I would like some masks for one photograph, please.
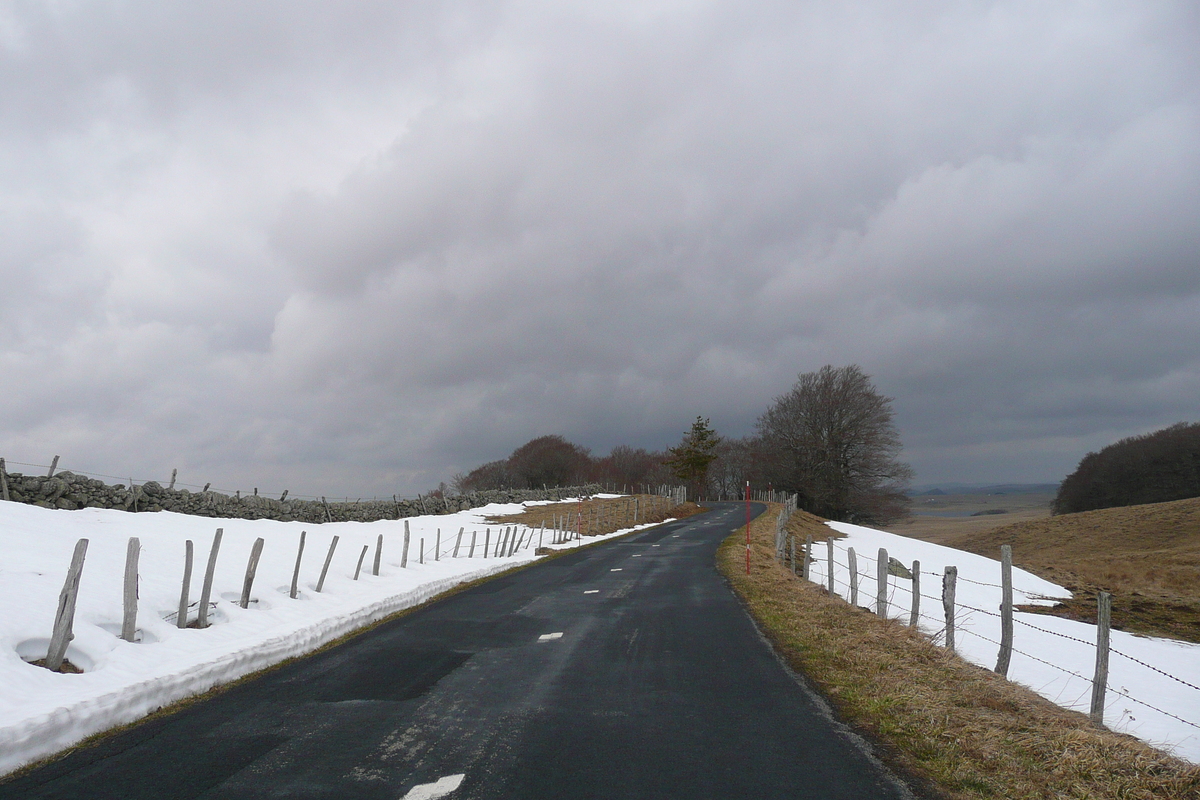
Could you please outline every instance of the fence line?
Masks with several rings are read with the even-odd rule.
[[[1097,681],[1103,682],[1107,691],[1195,728],[1200,729],[1200,725],[1131,695],[1126,691],[1107,685],[1106,670],[1102,675],[1098,665],[1096,677],[1090,678],[1010,645],[1009,651],[1091,684],[1095,693],[1098,688]],[[1194,690],[1200,691],[1199,686],[1115,648],[1110,647],[1108,651]],[[1036,625],[1013,616],[1014,622],[1028,628],[1093,648],[1099,647],[1096,643]],[[913,588],[903,582],[908,579],[892,580],[895,575],[888,575],[888,607],[892,605],[896,589],[913,593]],[[848,595],[852,587],[851,583],[834,575],[814,576],[809,573],[810,582],[821,583],[829,581],[845,590]],[[1003,619],[1003,614],[977,607],[955,600],[954,607],[995,618]],[[963,632],[995,645],[1003,651],[1007,645],[968,628],[956,626],[957,632]],[[853,571],[859,581],[874,579],[869,570],[872,564],[866,562]],[[780,537],[787,538],[786,530],[782,534],[777,526],[776,537],[778,562],[785,563],[786,550],[779,545]],[[1003,590],[1003,585],[966,578],[958,574],[957,579],[973,584]],[[937,624],[943,624],[942,629],[931,635],[933,639],[946,631],[945,622],[918,612],[918,618]],[[874,561],[878,570],[879,558],[855,552],[856,561]],[[847,563],[835,557],[831,560],[835,566],[845,570],[848,577],[852,571]],[[942,602],[943,598],[919,592],[919,597],[935,602]],[[835,538],[830,539],[834,553],[845,553],[849,549],[837,547]],[[943,574],[922,570],[923,574],[941,579]],[[1039,596],[1024,590],[1013,590],[1028,597]],[[820,564],[826,559],[816,559],[814,563]],[[970,618],[966,615],[964,621]]]

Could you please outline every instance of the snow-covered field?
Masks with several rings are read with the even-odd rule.
[[[139,514],[93,509],[69,512],[0,502],[0,728],[0,775],[98,732],[139,718],[159,707],[316,648],[348,632],[463,583],[533,560],[538,534],[525,532],[525,546],[511,557],[495,558],[498,526],[485,523],[484,517],[519,511],[520,505],[495,505],[451,515],[408,518],[411,539],[408,568],[400,568],[404,521],[310,525],[269,521],[219,520],[166,513]],[[880,547],[907,564],[919,558],[922,572],[921,628],[937,636],[943,628],[939,575],[947,564],[959,567],[957,651],[977,665],[995,666],[1000,619],[968,608],[997,611],[1000,595],[998,561],[889,533],[840,523],[829,523],[847,537],[834,542],[836,590],[849,595],[846,548],[853,545],[858,556],[860,605],[874,605],[876,553]],[[1200,729],[1121,696],[1120,692],[1195,724],[1200,722],[1200,692],[1113,652],[1105,724],[1200,763]],[[1095,627],[1054,617],[1018,613],[1010,677],[1065,707],[1086,711],[1090,701]],[[77,539],[90,539],[68,659],[85,669],[83,675],[56,674],[25,662],[45,656],[56,605]],[[177,628],[174,623],[183,571],[185,539],[194,540],[195,557],[190,594],[193,617],[215,528],[225,529],[213,589],[212,626],[205,630]],[[1112,631],[1112,648],[1200,685],[1200,646]],[[126,543],[132,535],[141,539],[138,644],[119,639]],[[1015,595],[1017,603],[1051,602],[1067,590],[1014,568]],[[250,548],[258,536],[266,540],[248,610],[237,606]],[[891,617],[909,618],[911,582],[892,576],[889,587]],[[300,530],[308,530],[297,600],[288,597]],[[314,591],[332,536],[340,538],[322,593]],[[811,579],[825,583],[825,546],[817,545]],[[380,576],[370,575],[376,539],[385,536]],[[370,546],[359,581],[352,580],[363,545]],[[458,559],[451,556],[459,528],[466,529]],[[490,527],[489,558],[482,558],[484,531]],[[472,532],[478,532],[475,558],[467,557]],[[441,557],[435,561],[432,548],[441,529]],[[417,555],[424,538],[425,564]]]
[[[407,569],[400,567],[405,522],[307,524],[194,517],[170,513],[136,514],[100,509],[64,511],[0,501],[0,697],[0,775],[62,749],[94,733],[138,719],[160,707],[318,647],[346,633],[468,581],[534,560],[539,534],[523,528],[525,544],[514,556],[495,558],[499,527],[483,518],[520,511],[521,505],[492,505],[457,514],[408,518],[411,536]],[[59,596],[77,539],[89,538],[68,660],[84,669],[83,674],[58,674],[25,662],[45,657]],[[175,624],[184,568],[185,540],[194,540],[195,553],[190,594],[193,620],[215,528],[225,529],[214,579],[209,629],[179,629]],[[120,640],[123,579],[128,538],[140,538],[138,644]],[[260,536],[265,542],[248,610],[238,605],[251,547]],[[308,531],[296,600],[288,596],[301,530]],[[333,535],[340,538],[321,594],[314,591]],[[384,535],[380,575],[370,574],[378,535]],[[358,582],[352,579],[363,545],[370,546]],[[452,556],[458,529],[466,529],[458,559]],[[490,528],[489,557],[483,558],[484,532]],[[433,559],[438,529],[442,532],[440,558]],[[472,532],[478,532],[474,558],[468,556]],[[585,538],[584,544],[624,533]],[[424,564],[418,551],[424,538]],[[579,546],[575,541],[554,549]]]
[[[946,566],[957,566],[956,650],[969,661],[988,668],[995,668],[1001,631],[997,614],[1001,601],[999,551],[996,560],[886,532],[843,523],[826,523],[846,537],[835,541],[835,591],[844,597],[850,596],[847,548],[855,548],[859,578],[858,605],[874,609],[876,590],[876,558],[880,547],[910,568],[914,559],[921,562],[920,628],[940,638],[945,628],[941,597],[941,574]],[[1200,645],[1140,636],[1113,630],[1104,721],[1109,728],[1134,736],[1192,762],[1200,762],[1200,692],[1115,652],[1119,651],[1191,683],[1200,685]],[[1008,677],[1062,706],[1087,713],[1090,705],[1095,658],[1096,626],[1051,616],[1017,612],[1014,616],[1014,650]],[[1070,591],[1017,568],[1013,569],[1014,603],[1054,605],[1054,598],[1070,597]],[[889,617],[909,620],[912,597],[910,580],[889,576]],[[810,580],[825,585],[827,554],[825,543],[815,544]]]

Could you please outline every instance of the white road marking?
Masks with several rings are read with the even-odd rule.
[[[610,571],[622,571],[622,568],[612,568],[614,569],[610,569]]]
[[[558,639],[563,636],[563,632],[553,632],[555,633],[550,633],[539,636],[538,642],[544,642]]]
[[[635,554],[631,557],[641,557],[641,554]]]
[[[660,547],[660,545],[658,544],[653,544],[652,547]]]
[[[584,594],[588,594],[597,593],[600,591],[598,590],[586,590],[585,589]]]
[[[450,794],[458,788],[466,777],[463,773],[444,777],[433,783],[423,784],[412,787],[400,800],[436,800]]]

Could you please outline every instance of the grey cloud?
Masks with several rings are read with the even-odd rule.
[[[1041,6],[1012,2],[966,5],[930,1],[911,4],[624,4],[539,8],[520,5],[271,4],[22,6],[0,18],[0,230],[21,232],[0,258],[6,288],[0,366],[14,388],[0,398],[0,453],[72,452],[96,468],[159,474],[177,465],[221,484],[308,493],[412,494],[543,433],[561,433],[601,452],[616,444],[667,445],[700,413],[737,436],[802,370],[859,362],[897,402],[900,429],[921,480],[1056,480],[1089,448],[1194,415],[1200,342],[1198,18],[1189,3]]]

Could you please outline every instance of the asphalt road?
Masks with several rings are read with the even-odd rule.
[[[776,658],[714,566],[717,544],[745,519],[742,505],[722,503],[712,512],[540,563],[439,601],[333,649],[288,665],[199,704],[121,732],[0,787],[0,798],[296,798],[363,799],[428,798],[752,798],[892,798],[912,796],[882,770]]]

